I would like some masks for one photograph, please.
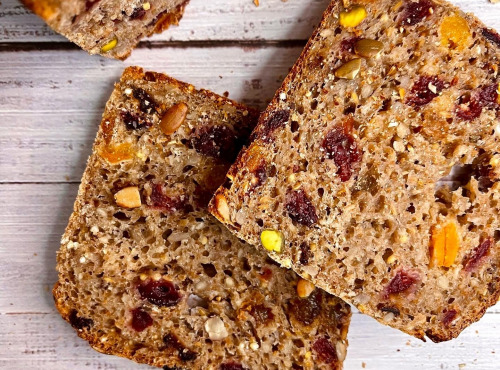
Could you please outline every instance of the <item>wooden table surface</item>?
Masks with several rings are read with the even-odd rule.
[[[95,353],[58,315],[53,304],[51,288],[56,279],[55,254],[70,213],[105,103],[125,65],[139,65],[220,93],[229,92],[231,98],[263,108],[270,99],[303,47],[329,0],[261,0],[258,8],[250,0],[192,0],[180,25],[141,44],[125,63],[87,54],[48,29],[43,22],[23,8],[17,0],[1,0],[0,15],[0,369],[148,369],[125,359]],[[458,339],[442,344],[425,343],[378,323],[356,311],[353,316],[345,369],[500,369],[500,304],[489,310],[482,320],[465,330]],[[500,4],[494,5],[485,0],[454,0],[464,11],[472,11],[488,25],[500,29]]]

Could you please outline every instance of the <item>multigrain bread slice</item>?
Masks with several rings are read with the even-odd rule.
[[[450,340],[482,316],[487,308],[497,302],[500,294],[500,181],[500,154],[499,91],[500,35],[447,2],[436,0],[372,1],[364,0],[345,5],[338,1],[332,2],[301,56],[259,121],[249,147],[241,153],[229,172],[227,182],[216,192],[209,209],[239,237],[254,245],[268,249],[271,257],[327,291],[338,296],[379,321],[422,339],[427,335],[432,341]]]
[[[191,86],[162,75],[133,67],[126,69],[107,104],[101,125],[58,256],[59,281],[53,290],[57,308],[65,319],[98,351],[127,357],[136,361],[170,369],[212,369],[231,370],[246,369],[325,368],[340,369],[346,352],[350,307],[340,300],[314,287],[291,271],[279,268],[265,253],[237,239],[207,211],[207,204],[212,194],[223,181],[228,168],[256,122],[257,112],[205,90],[196,90]]]
[[[91,54],[100,54],[106,57],[124,60],[128,56],[142,38],[164,31],[172,24],[177,25],[189,0],[131,0],[127,1],[119,0],[20,0],[32,11],[46,21],[53,30],[63,35]]]

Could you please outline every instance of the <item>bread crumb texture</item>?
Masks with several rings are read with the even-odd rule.
[[[309,369],[341,369],[346,352],[350,307],[340,300],[302,281],[294,272],[280,268],[261,248],[257,249],[237,239],[207,211],[207,204],[215,190],[224,180],[227,169],[246,140],[257,118],[257,112],[216,95],[158,74],[131,67],[126,70],[107,104],[100,128],[58,256],[59,281],[54,289],[56,304],[63,317],[97,350],[168,369],[219,369],[223,370],[304,368]]]
[[[500,292],[500,181],[500,79],[498,75],[500,51],[500,34],[479,22],[476,18],[441,0],[357,1],[331,2],[319,27],[251,135],[252,142],[229,171],[227,183],[218,190],[210,210],[239,237],[267,251],[271,257],[327,291],[344,299],[381,322],[422,339],[426,336],[435,341],[449,340],[482,316],[487,308],[497,302]],[[269,230],[282,237],[278,248],[270,247]],[[225,204],[225,219],[217,213],[219,204]]]

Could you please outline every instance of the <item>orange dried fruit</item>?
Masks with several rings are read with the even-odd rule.
[[[132,160],[134,153],[133,147],[132,149],[132,144],[128,143],[123,143],[118,145],[110,146],[105,146],[100,152],[100,156],[106,160],[111,164],[115,164],[123,161]]]
[[[441,39],[441,45],[446,47],[453,48],[458,50],[462,50],[470,45],[471,39],[471,34],[470,29],[466,20],[458,14],[455,14],[444,18],[441,23],[439,32]]]
[[[460,245],[459,234],[457,225],[455,221],[447,221],[445,224],[434,227],[431,232],[430,250],[431,258],[431,266],[450,267],[455,261]]]

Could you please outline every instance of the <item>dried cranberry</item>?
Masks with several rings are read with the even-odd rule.
[[[495,181],[495,171],[494,173],[493,168],[489,163],[491,158],[486,152],[475,159],[472,165],[473,169],[472,175],[478,182],[478,189],[482,192],[487,192],[494,185]]]
[[[289,305],[290,312],[295,318],[298,321],[305,325],[310,325],[314,322],[315,318],[321,314],[322,310],[322,302],[323,298],[322,294],[320,290],[316,289],[315,291],[306,298],[296,298],[291,301]]]
[[[474,249],[470,255],[465,258],[463,262],[464,269],[468,272],[470,272],[476,269],[487,255],[493,243],[492,238],[485,238],[479,245],[479,246]]]
[[[234,362],[227,362],[229,363],[224,363],[219,366],[219,370],[247,370],[241,364]]]
[[[215,158],[223,160],[229,163],[234,161],[241,146],[240,140],[232,130],[226,126],[220,125],[214,125],[216,126],[205,127],[201,128],[191,140],[191,145],[198,153]]]
[[[455,109],[455,112],[458,117],[464,120],[468,120],[469,121],[479,117],[482,111],[482,106],[475,96],[464,95],[459,98],[458,103]]]
[[[414,271],[399,270],[391,281],[386,289],[387,294],[396,294],[404,292],[413,287],[419,280],[419,274]]]
[[[344,53],[348,53],[352,54],[356,51],[354,51],[354,47],[357,41],[361,40],[360,39],[359,37],[350,37],[352,38],[348,38],[341,41],[340,45],[340,49],[344,55]]]
[[[164,307],[168,307],[176,305],[180,301],[181,297],[177,287],[171,282],[166,280],[162,280],[156,281],[150,279],[144,282],[138,286],[138,290],[140,295],[142,299],[146,299],[151,303],[158,306]]]
[[[255,188],[263,184],[267,179],[268,178],[267,165],[264,159],[262,159],[254,170],[253,173],[255,177],[254,179],[255,179],[252,183],[252,187]]]
[[[152,207],[159,209],[166,212],[174,212],[183,209],[185,206],[185,196],[177,197],[171,197],[165,194],[162,184],[152,184],[152,191],[150,196],[148,204]]]
[[[442,320],[443,323],[447,328],[455,318],[457,315],[457,311],[453,309],[449,310],[446,310],[443,315]]]
[[[406,98],[406,103],[416,108],[420,107],[429,103],[436,97],[438,96],[445,86],[444,82],[440,80],[437,76],[420,76],[419,80],[413,85],[409,95],[407,99]],[[435,92],[429,89],[430,84],[435,87]]]
[[[274,319],[274,315],[271,308],[267,307],[262,304],[258,305],[253,305],[250,311],[250,313],[254,318],[257,324],[257,325],[266,324],[267,324]]]
[[[130,130],[135,130],[147,127],[151,127],[152,126],[152,122],[145,118],[140,115],[132,113],[128,111],[123,111],[122,113],[121,111],[121,116],[127,129]]]
[[[316,213],[316,209],[309,199],[304,190],[300,189],[301,190],[293,191],[288,193],[286,199],[286,207],[289,217],[294,221],[301,224],[309,227],[313,225],[318,221],[318,217]]]
[[[132,317],[131,325],[133,329],[139,332],[141,332],[153,324],[153,320],[152,318],[147,312],[140,308],[137,308],[131,311]]]
[[[90,329],[91,328],[93,324],[93,320],[87,318],[79,317],[76,310],[72,310],[69,316],[69,321],[72,327],[73,327],[78,330],[82,330],[84,328]]]
[[[166,349],[173,349],[178,351],[178,357],[183,361],[191,361],[196,359],[197,355],[195,352],[188,349],[181,343],[175,335],[169,333],[163,337],[163,341],[166,346]]]
[[[271,269],[267,267],[265,267],[261,270],[263,271],[259,273],[261,279],[265,281],[267,281],[271,280],[273,273]]]
[[[85,8],[87,12],[88,11],[96,4],[102,0],[86,0],[85,4]]]
[[[137,99],[139,100],[139,107],[142,112],[150,114],[156,112],[156,104],[152,97],[142,89],[140,88],[135,88],[133,91],[133,96]]]
[[[146,10],[141,6],[136,8],[135,8],[133,12],[130,16],[130,19],[133,20],[138,20],[136,19],[142,20],[144,17],[146,13]]]
[[[303,242],[300,246],[301,254],[299,260],[302,265],[306,265],[308,264],[311,257],[313,257],[313,254],[309,246],[306,242]]]
[[[288,123],[290,116],[290,112],[287,110],[278,110],[270,113],[266,116],[262,115],[256,130],[253,132],[250,140],[252,141],[259,138],[266,142],[270,141],[273,132],[279,128],[284,126]]]
[[[315,341],[312,346],[313,350],[317,353],[318,357],[322,362],[331,364],[337,362],[338,360],[336,349],[330,342],[328,338],[320,338]]]
[[[500,35],[492,29],[483,28],[482,31],[482,35],[488,40],[492,42],[498,46],[499,48],[500,46]]]
[[[341,127],[338,126],[329,131],[322,143],[326,158],[333,159],[338,169],[337,173],[343,182],[347,181],[351,178],[355,171],[355,165],[362,159],[362,154],[355,139],[352,135],[352,119],[341,126]]]
[[[499,105],[498,102],[498,94],[497,90],[498,88],[498,84],[493,84],[491,85],[485,86],[480,89],[479,94],[479,101],[481,104],[483,106],[491,108],[495,108]]]
[[[399,23],[404,26],[411,26],[419,23],[426,17],[431,14],[430,8],[433,8],[433,3],[428,0],[419,0],[418,2],[408,1],[406,3],[401,9],[399,17]]]

